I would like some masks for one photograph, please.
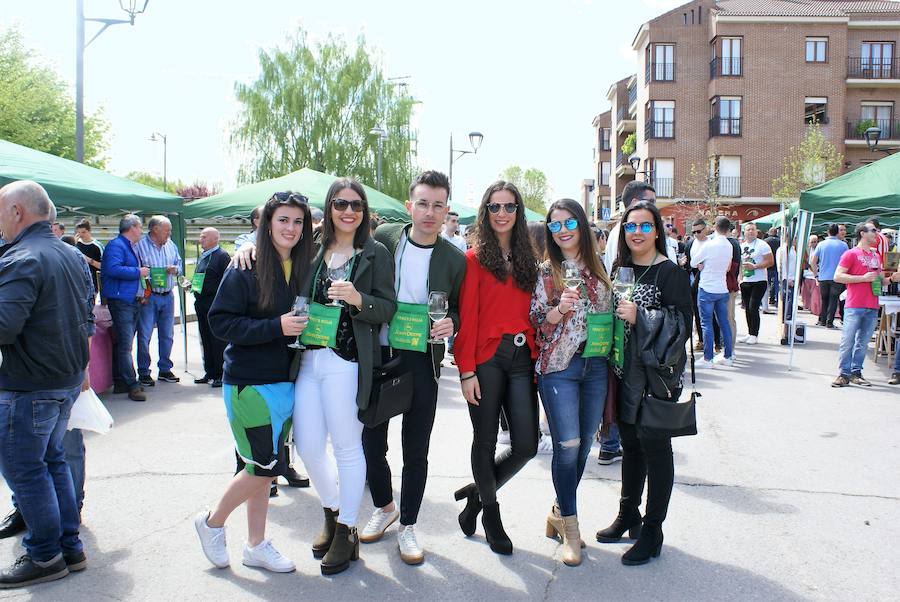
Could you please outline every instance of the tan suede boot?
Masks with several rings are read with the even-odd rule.
[[[563,517],[562,518],[564,524],[563,539],[563,546],[562,559],[565,564],[569,566],[576,566],[580,565],[582,560],[581,545],[581,540],[577,515]]]
[[[558,505],[554,504],[547,518],[545,534],[549,538],[563,540],[565,527],[563,518],[560,513]],[[580,548],[585,548],[585,544],[583,540],[579,540]]]

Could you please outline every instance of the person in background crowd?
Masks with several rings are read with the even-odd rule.
[[[202,251],[197,261],[191,289],[195,297],[194,306],[196,314],[203,355],[204,373],[203,377],[194,380],[194,384],[210,384],[215,388],[222,387],[222,374],[224,363],[224,351],[227,343],[212,334],[208,316],[212,304],[230,261],[229,255],[219,245],[219,231],[211,226],[201,231],[199,241]]]
[[[466,253],[467,266],[461,294],[460,311],[461,323],[454,352],[459,369],[462,393],[467,402],[473,429],[471,458],[474,481],[453,493],[456,500],[466,499],[466,505],[458,518],[462,532],[469,537],[475,532],[478,514],[483,511],[482,522],[487,542],[496,554],[511,554],[514,546],[503,528],[496,492],[536,454],[538,441],[538,414],[533,361],[537,354],[533,329],[529,318],[531,299],[537,277],[538,265],[526,222],[524,201],[514,184],[500,180],[490,185],[483,195],[475,225],[475,246]],[[505,412],[510,428],[511,446],[495,457],[500,409]]]
[[[597,438],[600,445],[600,449],[598,455],[598,463],[602,465],[609,465],[622,458],[622,453],[620,439],[617,425],[614,421],[602,423]],[[605,264],[605,254],[607,247],[607,243],[609,232],[598,228],[595,232],[597,248],[601,263]]]
[[[459,214],[453,210],[447,213],[441,235],[452,244],[464,253],[467,249],[466,239],[459,232]]]
[[[766,272],[767,278],[768,293],[767,306],[773,307],[772,312],[774,312],[774,307],[778,306],[778,296],[780,284],[778,270],[774,264],[768,267]],[[764,240],[769,246],[775,257],[781,244],[778,228],[773,227],[768,230],[768,235]]]
[[[876,233],[877,237],[875,245],[873,245],[873,249],[880,257],[882,264],[882,268],[884,268],[884,262],[886,254],[889,249],[889,243],[887,237],[881,233],[881,226],[879,220],[873,217],[869,221],[876,229]]]
[[[75,226],[76,240],[76,246],[83,255],[92,275],[95,291],[102,300],[102,291],[100,285],[100,270],[103,251],[103,246],[92,236],[90,220],[84,218]]]
[[[542,221],[526,222],[537,260],[541,261],[545,258],[547,245],[546,224]],[[539,429],[538,454],[553,454],[553,447],[549,424],[543,408],[539,407],[540,416]],[[500,421],[500,431],[498,435],[498,442],[506,445],[510,443],[509,425],[504,411],[501,408]]]
[[[313,237],[317,244],[320,243],[322,234],[322,225],[324,217],[324,214],[322,210],[312,206],[311,211],[313,230]]]
[[[204,554],[215,567],[224,568],[230,564],[226,543],[225,521],[240,504],[247,504],[248,540],[243,550],[242,564],[275,572],[292,572],[296,565],[277,550],[265,535],[270,483],[286,469],[285,441],[292,422],[294,387],[290,373],[294,352],[288,345],[305,330],[307,318],[295,316],[292,307],[296,296],[302,293],[302,283],[308,276],[312,245],[310,215],[306,198],[292,193],[277,193],[262,207],[257,234],[257,260],[250,270],[230,269],[226,271],[208,314],[213,335],[227,342],[224,371],[224,401],[237,452],[246,465],[233,478],[212,512],[202,511],[195,516],[194,523]]]
[[[57,238],[61,239],[65,232],[65,225],[62,223],[54,220],[51,224],[51,231]]]
[[[256,238],[260,215],[263,207],[256,207],[251,210],[249,217],[251,225],[251,232],[240,234],[235,238],[234,245],[235,250],[240,249],[245,243],[256,243]]]
[[[900,384],[900,354],[895,351],[895,355],[893,368],[893,372],[888,382],[889,385],[895,385]],[[900,283],[900,271],[895,271],[890,278],[890,282],[895,283]]]
[[[381,225],[382,221],[376,212],[372,211],[370,215],[369,225],[371,234],[374,235],[375,230]]]
[[[393,260],[387,249],[370,235],[368,206],[365,189],[358,181],[348,178],[338,178],[327,192],[320,247],[303,289],[311,292],[309,301],[324,305],[332,301],[342,302],[333,323],[333,338],[324,344],[306,344],[296,382],[294,414],[294,441],[322,504],[325,520],[323,531],[312,543],[313,556],[321,559],[321,572],[326,576],[344,571],[359,557],[359,541],[356,525],[366,481],[366,461],[362,441],[363,426],[357,412],[368,407],[374,368],[381,365],[382,357],[379,336],[381,325],[390,322],[397,308],[393,274]],[[343,267],[347,273],[346,280],[331,280],[328,269]],[[333,455],[326,448],[330,438]]]
[[[537,334],[538,359],[535,366],[542,403],[548,416],[553,452],[551,471],[557,500],[547,518],[546,535],[561,538],[563,546],[562,559],[569,567],[581,564],[581,537],[578,523],[576,494],[595,435],[601,422],[607,395],[608,375],[607,356],[612,346],[612,327],[607,341],[589,336],[588,322],[593,315],[611,314],[611,282],[599,258],[593,234],[581,205],[572,199],[562,199],[553,203],[548,210],[545,223],[548,231],[546,260],[541,264],[537,282],[531,301],[530,320]],[[572,262],[577,266],[585,297],[581,298],[581,285],[569,289],[564,282],[564,262]]]
[[[685,246],[685,268],[689,270],[692,277],[691,282],[692,296],[694,303],[694,318],[697,335],[697,341],[695,344],[695,351],[704,351],[703,333],[700,321],[700,312],[697,304],[697,300],[699,288],[699,277],[700,273],[699,269],[691,267],[692,256],[698,252],[707,241],[708,231],[706,222],[703,218],[699,218],[693,221],[691,231],[692,237]]]
[[[871,386],[870,382],[863,377],[862,370],[868,343],[876,326],[879,308],[878,298],[874,295],[872,282],[882,279],[882,259],[874,249],[878,242],[878,230],[870,220],[856,227],[857,246],[843,253],[835,271],[834,281],[846,285],[847,296],[842,316],[843,325],[839,353],[839,374],[833,382],[831,387],[844,387],[851,383],[863,386]]]
[[[394,258],[394,280],[398,309],[392,322],[381,328],[382,356],[389,356],[392,352],[400,356],[403,370],[412,373],[414,390],[410,409],[402,415],[402,451],[403,463],[399,510],[394,500],[390,466],[387,460],[389,420],[375,427],[364,427],[362,438],[367,468],[367,478],[375,509],[359,540],[367,544],[381,539],[386,529],[399,518],[398,545],[401,559],[408,564],[420,564],[425,558],[423,547],[419,544],[415,529],[426,486],[430,440],[436,413],[441,362],[445,352],[443,343],[427,343],[426,338],[443,339],[453,334],[459,322],[459,292],[466,269],[465,257],[440,230],[449,206],[450,183],[446,175],[435,171],[427,171],[418,175],[411,183],[406,207],[412,224],[385,224],[376,231],[375,239],[384,245]],[[425,310],[432,290],[446,293],[448,312],[446,317],[429,325],[426,319],[416,331],[404,325],[415,316],[414,309],[402,304],[413,304]],[[421,344],[413,344],[409,335],[419,335]]]
[[[624,205],[626,210],[636,203],[642,201],[656,203],[655,189],[647,182],[634,180],[626,184],[623,189],[621,196],[621,201]],[[607,242],[606,252],[604,256],[604,265],[608,274],[611,274],[613,265],[617,257],[619,245],[618,242],[621,228],[619,222],[610,230]]]
[[[667,249],[669,258],[675,257],[674,262],[678,263],[677,257],[681,253],[683,253],[683,243],[679,243],[678,238],[678,233],[673,223],[670,222],[665,224]]]
[[[121,219],[119,225],[119,236],[108,242],[101,261],[101,286],[112,318],[114,339],[113,348],[113,369],[114,393],[128,393],[129,398],[135,401],[142,402],[146,400],[146,395],[136,376],[132,352],[143,296],[142,282],[149,276],[149,268],[141,267],[133,246],[142,238],[142,226],[140,218],[130,213]]]
[[[137,353],[139,381],[143,386],[154,386],[155,383],[150,373],[151,360],[149,347],[154,326],[157,330],[158,348],[158,379],[167,382],[176,383],[181,380],[172,371],[173,363],[170,358],[174,337],[174,297],[172,290],[175,284],[175,278],[182,273],[181,260],[177,247],[170,237],[172,227],[169,219],[160,215],[151,217],[148,223],[148,233],[134,247],[142,266],[150,268],[150,296],[145,298],[146,303],[142,305],[138,322],[138,346]],[[165,273],[158,281],[155,281],[153,269],[163,269]]]
[[[846,225],[844,224],[838,224],[838,237],[841,241],[845,241],[846,243]]]
[[[760,325],[760,306],[767,289],[767,269],[774,264],[774,256],[770,247],[766,242],[757,238],[757,226],[751,222],[744,225],[744,241],[741,246],[742,252],[742,261],[741,266],[743,277],[740,287],[742,302],[745,307],[745,314],[748,327],[748,335],[737,340],[750,345],[757,344]]]
[[[619,542],[626,532],[638,541],[621,557],[624,565],[643,565],[660,554],[663,541],[662,524],[666,517],[674,481],[674,461],[670,438],[639,437],[637,424],[642,402],[648,390],[661,398],[677,401],[681,393],[683,373],[686,361],[685,344],[690,339],[692,304],[688,274],[666,258],[666,245],[662,219],[654,203],[640,202],[625,211],[621,222],[624,235],[620,240],[616,268],[628,267],[634,270],[635,283],[628,297],[616,296],[616,317],[625,322],[624,365],[616,370],[618,385],[618,421],[624,450],[619,511],[611,526],[597,532],[597,540],[604,543]],[[656,353],[639,353],[649,335],[648,329],[656,327],[671,332],[670,344],[660,352],[670,359],[664,367],[657,358],[651,367],[646,358]],[[639,510],[646,480],[648,493],[645,514],[642,518]],[[649,370],[653,370],[654,378],[650,380]]]
[[[831,224],[828,229],[828,236],[825,240],[818,244],[810,256],[810,268],[817,278],[821,300],[821,309],[818,318],[817,325],[829,328],[835,328],[834,321],[839,302],[839,298],[844,289],[844,285],[835,281],[834,276],[838,265],[844,253],[849,250],[847,244],[839,236],[839,224]]]
[[[80,517],[72,475],[66,463],[63,443],[72,406],[81,391],[90,386],[87,374],[89,339],[93,332],[93,290],[89,270],[75,252],[53,236],[48,219],[54,207],[43,187],[32,181],[17,181],[0,188],[0,230],[10,243],[0,259],[0,343],[4,350],[0,376],[0,469],[11,490],[29,531],[23,541],[26,553],[0,574],[0,589],[16,588],[58,579],[86,568],[87,562],[79,535]]]
[[[595,235],[598,251],[601,261],[605,261],[605,254],[607,246],[608,231],[599,228],[595,230]]]
[[[733,249],[726,235],[731,229],[731,222],[726,216],[718,216],[715,225],[716,235],[691,255],[691,267],[699,270],[699,286],[697,304],[701,317],[701,322],[704,333],[704,358],[698,363],[699,367],[712,368],[714,363],[733,366],[733,335],[728,318],[727,304],[730,299],[726,279],[726,275],[732,265]],[[713,317],[715,313],[724,345],[724,354],[713,358],[715,336],[713,332]]]

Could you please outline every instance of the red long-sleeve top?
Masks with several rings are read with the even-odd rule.
[[[535,332],[529,318],[532,293],[524,291],[516,286],[511,274],[502,283],[481,265],[476,258],[474,249],[469,249],[466,254],[467,269],[460,293],[460,326],[453,345],[453,353],[460,372],[473,372],[476,366],[490,359],[494,355],[503,335],[524,333],[533,359],[537,357],[537,349],[535,343]]]

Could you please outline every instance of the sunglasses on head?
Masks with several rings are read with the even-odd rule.
[[[624,233],[630,234],[634,234],[640,228],[641,233],[647,234],[651,233],[655,227],[653,223],[649,222],[643,222],[639,224],[632,222],[627,222],[623,224]]]
[[[338,198],[332,200],[332,204],[333,208],[340,212],[344,212],[349,206],[355,214],[363,211],[364,205],[361,200],[349,200]]]
[[[499,203],[493,202],[488,204],[487,203],[487,208],[490,213],[495,214],[499,213],[502,207],[507,214],[512,214],[516,212],[517,208],[517,203]]]
[[[577,219],[573,218],[569,218],[562,222],[558,221],[549,222],[547,225],[549,231],[554,234],[559,233],[562,229],[563,225],[565,225],[566,229],[570,231],[576,230],[578,227],[578,223]]]
[[[276,200],[280,203],[285,203],[291,200],[295,200],[303,203],[308,204],[308,198],[300,194],[289,192],[275,192],[271,198]]]

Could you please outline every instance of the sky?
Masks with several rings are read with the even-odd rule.
[[[240,107],[234,99],[234,82],[252,82],[259,73],[258,50],[283,45],[300,26],[314,42],[334,33],[354,42],[361,33],[379,53],[387,77],[409,76],[409,91],[419,102],[413,125],[418,128],[420,167],[446,171],[449,163],[449,138],[452,132],[456,149],[469,149],[467,134],[476,129],[485,137],[478,155],[467,155],[454,162],[454,198],[468,204],[478,203],[482,191],[509,165],[543,169],[552,187],[551,198],[578,197],[582,180],[594,177],[592,150],[595,143],[592,117],[610,108],[606,95],[611,84],[635,71],[636,57],[629,45],[642,23],[683,2],[676,0],[633,0],[627,3],[610,0],[459,0],[443,3],[383,0],[331,0],[326,2],[299,0],[150,0],[145,13],[137,16],[135,24],[110,26],[85,52],[85,105],[88,113],[101,108],[111,125],[108,170],[120,176],[136,170],[163,175],[163,145],[148,140],[154,131],[168,136],[168,180],[218,182],[227,190],[235,187],[239,159],[228,143],[228,130]],[[18,24],[26,45],[60,73],[75,91],[75,0],[0,0],[0,28]],[[119,18],[123,16],[117,0],[84,0],[87,18]],[[85,39],[90,39],[100,26],[89,22]]]

